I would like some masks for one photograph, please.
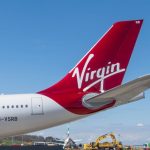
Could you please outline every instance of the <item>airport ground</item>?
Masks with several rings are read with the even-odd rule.
[[[89,143],[76,144],[70,137],[67,139],[67,143],[64,141],[57,138],[49,137],[43,138],[45,137],[40,136],[30,135],[23,135],[15,137],[3,138],[0,139],[0,150],[64,150],[62,149],[69,150],[150,150],[150,143],[146,143],[142,145],[123,145],[122,142],[117,140],[114,133],[110,133],[108,134],[102,135],[98,137],[97,137],[96,141]],[[111,142],[107,140],[109,136],[110,138],[111,136],[112,140]],[[65,149],[64,147],[65,144]]]

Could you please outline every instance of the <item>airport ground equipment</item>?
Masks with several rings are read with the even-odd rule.
[[[104,149],[110,150],[114,149],[118,150],[122,150],[123,148],[123,146],[121,142],[117,140],[114,134],[112,133],[108,133],[110,134],[106,134],[98,137],[96,141],[89,144],[84,144],[84,150],[106,150]],[[112,140],[112,142],[102,142],[103,140],[107,140],[107,138],[111,138]]]
[[[150,143],[146,143],[143,145],[144,149],[150,149]]]

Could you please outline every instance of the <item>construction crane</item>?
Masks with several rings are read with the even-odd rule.
[[[84,144],[84,150],[106,150],[104,149],[111,150],[113,149],[118,150],[122,150],[123,148],[123,146],[121,142],[116,140],[116,138],[114,134],[112,133],[108,133],[110,134],[106,134],[98,137],[95,142],[93,142],[89,144]],[[110,137],[112,140],[112,142],[102,142],[102,141],[107,139],[108,138]]]

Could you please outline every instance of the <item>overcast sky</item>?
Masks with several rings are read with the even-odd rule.
[[[130,62],[125,76],[124,83],[150,72],[150,1],[148,0],[98,0],[65,0],[61,1],[55,0],[21,0],[4,0],[0,2],[0,92],[5,94],[24,93],[34,93],[48,87],[53,84],[64,76],[82,57],[105,32],[114,22],[123,20],[144,19],[144,22]],[[75,139],[82,139],[82,142],[92,141],[99,135],[110,132],[115,132],[118,137],[122,140],[124,144],[132,143],[133,144],[141,144],[150,141],[150,121],[149,117],[150,111],[150,91],[147,91],[145,100],[140,101],[103,112],[94,115],[89,117],[72,123],[38,132],[39,135],[48,136],[52,136],[62,138],[66,137],[67,127],[70,127],[71,136]]]

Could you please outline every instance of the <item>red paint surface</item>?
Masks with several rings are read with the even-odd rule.
[[[104,35],[102,39],[100,39],[97,43],[86,55],[80,62],[76,67],[78,67],[80,73],[81,75],[81,73],[86,61],[90,54],[94,54],[94,58],[90,61],[87,67],[91,69],[92,70],[97,70],[106,66],[108,66],[108,62],[109,62],[113,63],[111,64],[120,63],[120,69],[124,68],[126,69],[130,59],[136,40],[142,24],[143,20],[134,20],[132,21],[127,21],[119,22],[115,23],[111,29]],[[92,80],[88,80],[87,82],[83,81],[82,86],[80,89],[78,88],[77,81],[76,77],[73,78],[72,75],[74,71],[75,67],[71,72],[66,75],[63,79],[54,85],[49,88],[48,88],[37,93],[47,96],[51,98],[56,102],[69,111],[76,114],[81,114],[81,115],[95,112],[111,107],[115,104],[115,100],[109,104],[103,106],[97,109],[93,110],[87,108],[82,105],[82,98],[85,94],[93,92],[96,93],[100,93],[99,88],[100,90],[100,83],[98,83],[89,89],[85,92],[82,92],[84,88],[92,83],[97,80],[97,79],[96,75]],[[121,84],[122,81],[125,73],[125,71],[120,73],[119,73],[108,78],[104,80],[104,90],[106,91]],[[86,73],[88,72],[86,69]]]

